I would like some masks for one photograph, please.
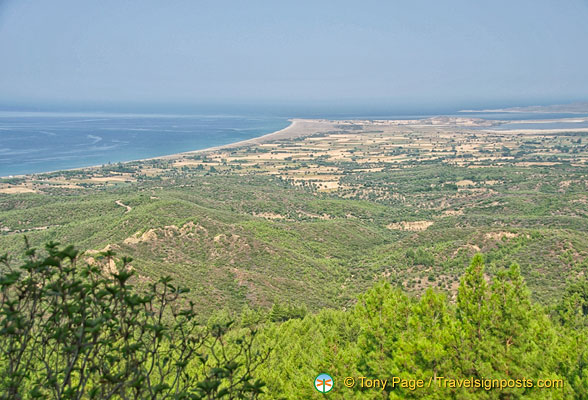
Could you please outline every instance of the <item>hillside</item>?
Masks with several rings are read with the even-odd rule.
[[[87,251],[88,258],[105,249],[132,256],[138,272],[137,283],[144,284],[168,274],[192,289],[191,295],[205,314],[217,308],[268,307],[275,303],[306,304],[310,309],[350,307],[357,295],[382,278],[415,294],[431,286],[455,296],[459,278],[475,253],[484,252],[489,276],[517,261],[536,300],[548,304],[558,299],[568,280],[573,281],[585,274],[588,263],[587,133],[582,131],[517,133],[493,131],[491,126],[471,128],[471,121],[445,121],[436,126],[426,122],[341,121],[317,126],[315,134],[200,154],[4,180],[0,192],[0,248],[14,257],[22,252],[24,233],[36,247],[50,240],[74,244]]]

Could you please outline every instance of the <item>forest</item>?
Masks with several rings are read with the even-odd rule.
[[[585,279],[569,286],[558,304],[548,308],[533,302],[517,263],[497,273],[491,281],[486,278],[483,255],[476,254],[461,278],[455,303],[444,294],[428,288],[419,299],[382,280],[357,298],[356,304],[347,310],[326,309],[314,314],[297,306],[274,305],[271,310],[245,308],[240,313],[214,312],[206,322],[199,322],[193,304],[185,295],[189,291],[166,276],[142,290],[132,284],[131,259],[108,251],[99,254],[94,265],[82,261],[75,247],[48,243],[42,251],[28,247],[24,264],[13,266],[6,256],[1,259],[7,272],[0,277],[0,388],[4,399],[128,399],[284,399],[323,398],[313,386],[313,379],[326,371],[335,381],[330,397],[341,399],[389,398],[464,399],[562,399],[585,398],[588,394],[588,341],[588,283]],[[383,387],[349,386],[350,378],[360,382],[370,378],[398,384]],[[461,380],[480,381],[480,385],[457,387],[446,382]],[[420,380],[434,382],[430,387],[419,387],[405,383]],[[116,266],[106,275],[103,269],[112,262]]]

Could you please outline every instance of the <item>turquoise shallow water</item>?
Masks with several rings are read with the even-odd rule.
[[[0,177],[67,169],[154,157],[226,144],[261,136],[284,128],[289,125],[288,119],[273,117],[231,116],[214,115],[204,116],[95,114],[31,113],[0,113]]]

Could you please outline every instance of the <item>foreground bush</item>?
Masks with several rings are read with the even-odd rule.
[[[6,399],[27,399],[31,398],[54,399],[221,399],[256,398],[262,393],[263,383],[253,379],[252,373],[268,355],[253,351],[254,330],[239,335],[229,330],[230,323],[206,327],[199,324],[192,304],[183,297],[187,290],[173,285],[168,277],[148,285],[148,290],[138,290],[131,284],[134,274],[127,257],[115,263],[112,252],[105,252],[98,262],[84,262],[73,247],[59,248],[56,243],[46,245],[47,255],[39,256],[34,249],[27,249],[28,261],[16,268],[12,267],[6,256],[1,259],[3,272],[0,278],[0,397]]]
[[[349,311],[327,310],[307,314],[305,307],[276,304],[270,311],[243,310],[239,327],[233,326],[227,313],[216,313],[213,324],[201,325],[192,305],[184,296],[187,290],[174,286],[169,278],[135,287],[131,283],[140,281],[125,257],[116,263],[111,252],[103,253],[101,259],[88,263],[71,247],[61,248],[49,243],[44,257],[29,249],[27,262],[14,269],[4,256],[0,285],[0,398],[9,399],[293,399],[324,398],[313,386],[314,377],[325,371],[335,379],[332,399],[588,399],[588,285],[584,279],[572,284],[560,302],[549,309],[533,303],[517,264],[491,278],[485,274],[482,255],[476,255],[463,275],[455,299],[428,289],[420,298],[411,297],[384,281],[363,294]],[[553,379],[562,383],[559,388],[515,387],[488,390],[459,387],[420,389],[387,386],[378,390],[357,386],[349,389],[342,384],[344,377],[365,377],[391,381],[395,376],[406,380],[438,378],[489,380]],[[261,326],[258,332],[245,326]]]

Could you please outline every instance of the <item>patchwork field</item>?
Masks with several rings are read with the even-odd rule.
[[[83,169],[3,179],[0,184],[0,248],[17,255],[23,246],[23,233],[36,246],[48,241],[73,242],[90,251],[109,249],[135,257],[141,284],[168,273],[190,286],[201,310],[210,310],[210,306],[238,309],[245,307],[269,307],[276,302],[305,304],[312,309],[351,306],[357,295],[378,280],[386,280],[417,294],[432,286],[454,296],[459,278],[472,256],[479,251],[485,255],[490,276],[513,262],[519,263],[536,299],[547,304],[560,294],[568,281],[585,275],[588,264],[588,131],[584,130],[500,130],[496,121],[442,117],[424,120],[396,121],[354,121],[294,120],[292,126],[278,133],[231,146],[155,159]]]

